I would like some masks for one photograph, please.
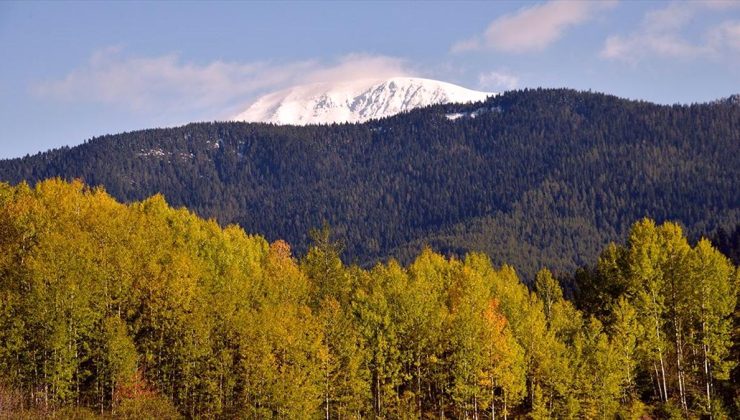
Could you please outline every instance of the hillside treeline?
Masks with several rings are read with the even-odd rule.
[[[68,180],[81,178],[89,185],[101,185],[118,200],[131,203],[161,192],[174,206],[185,206],[204,218],[214,218],[224,226],[233,222],[272,241],[282,238],[303,255],[310,243],[307,232],[326,221],[343,244],[342,259],[367,267],[391,256],[408,265],[426,245],[460,259],[470,250],[485,252],[495,264],[512,263],[529,283],[542,265],[564,274],[594,260],[609,241],[623,241],[632,223],[642,218],[679,221],[691,237],[710,234],[720,227],[731,228],[740,222],[740,106],[731,102],[666,106],[627,100],[602,94],[559,89],[511,91],[478,104],[436,106],[369,123],[301,127],[238,123],[198,123],[176,128],[145,130],[94,138],[83,145],[0,162],[0,180],[12,183],[37,181],[58,176]],[[447,113],[462,113],[467,115],[450,121]]]
[[[642,220],[633,225],[626,244],[607,246],[595,266],[575,273],[580,290],[575,301],[565,300],[560,286],[547,269],[539,270],[532,291],[520,281],[514,266],[495,267],[486,255],[471,253],[460,259],[443,257],[427,248],[406,267],[392,260],[367,269],[343,264],[339,248],[325,229],[314,232],[313,246],[298,260],[286,242],[249,235],[236,225],[222,228],[183,209],[171,209],[160,195],[124,206],[102,190],[51,179],[31,187],[0,184],[0,417],[64,417],[94,416],[174,418],[178,416],[212,418],[605,418],[738,416],[736,363],[738,339],[736,309],[739,271],[705,239],[691,247],[678,225]]]

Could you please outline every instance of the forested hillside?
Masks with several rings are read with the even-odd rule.
[[[645,216],[682,223],[691,237],[713,233],[718,227],[733,229],[740,220],[740,107],[728,100],[710,104],[664,106],[620,99],[613,96],[559,89],[510,92],[481,104],[436,106],[365,124],[297,127],[239,123],[200,123],[177,128],[148,130],[94,138],[83,145],[0,162],[0,179],[16,184],[24,179],[32,183],[49,177],[80,178],[90,185],[103,185],[110,194],[122,201],[139,200],[160,192],[175,206],[185,205],[201,216],[237,224],[270,240],[286,239],[300,255],[307,250],[309,231],[327,222],[344,245],[344,259],[367,265],[391,255],[407,263],[426,245],[446,254],[461,256],[469,250],[484,251],[495,263],[512,262],[530,282],[539,266],[546,265],[561,273],[591,261],[610,240],[623,240],[631,223]]]
[[[407,266],[392,260],[366,269],[341,262],[338,246],[325,230],[314,233],[313,245],[297,260],[287,243],[250,235],[235,225],[223,228],[184,209],[171,209],[160,195],[124,206],[101,190],[51,179],[33,187],[0,184],[0,418],[92,418],[97,415],[127,418],[396,418],[600,418],[739,417],[737,304],[739,270],[705,239],[691,247],[679,225],[643,219],[632,226],[625,244],[606,246],[596,264],[575,274],[580,292],[569,302],[547,268],[538,272],[531,292],[511,265],[496,266],[482,253],[471,253],[458,260],[425,249]]]

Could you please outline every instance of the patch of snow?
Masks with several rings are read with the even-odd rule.
[[[385,80],[369,79],[337,83],[321,83],[299,86],[266,95],[258,99],[243,112],[235,116],[233,120],[251,122],[262,122],[291,125],[323,124],[349,122],[361,122],[390,116],[413,109],[437,104],[478,102],[496,94],[495,93],[470,90],[453,84],[427,79],[404,77],[398,77]]]
[[[147,150],[141,149],[139,154],[139,156],[146,157],[162,157],[166,155],[166,154],[162,149],[156,148],[154,149]]]
[[[473,111],[465,113],[456,113],[446,114],[446,118],[449,120],[454,121],[464,117],[473,119],[481,115],[488,113],[499,113],[503,110],[497,106],[495,107],[488,108],[484,107],[478,108]]]

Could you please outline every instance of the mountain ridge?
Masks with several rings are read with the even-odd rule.
[[[53,177],[80,178],[92,185],[103,185],[117,199],[133,202],[161,192],[173,206],[183,206],[223,224],[238,223],[250,232],[263,234],[270,240],[285,239],[300,253],[306,249],[309,231],[327,221],[338,239],[348,244],[343,257],[362,264],[393,256],[405,262],[427,244],[446,253],[462,255],[467,250],[484,251],[497,263],[511,263],[528,279],[542,265],[566,272],[593,260],[608,241],[623,240],[627,227],[641,217],[680,221],[691,236],[710,233],[719,227],[732,228],[740,218],[740,192],[737,188],[740,110],[728,104],[659,105],[601,94],[559,89],[540,89],[505,93],[481,103],[437,105],[362,124],[283,126],[231,122],[197,123],[171,129],[153,129],[95,138],[80,146],[55,150],[26,158],[0,161],[0,180],[16,183]],[[464,115],[451,121],[449,114]]]
[[[296,86],[267,94],[257,99],[246,109],[232,118],[233,121],[273,123],[283,125],[298,125],[365,122],[369,120],[387,117],[418,108],[438,104],[479,102],[496,93],[476,91],[449,83],[435,80],[411,77],[394,77],[386,79],[364,79],[352,81],[323,83]]]

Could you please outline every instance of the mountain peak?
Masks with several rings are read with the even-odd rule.
[[[464,103],[481,101],[496,93],[476,91],[452,84],[434,80],[410,77],[395,77],[388,79],[365,79],[334,83],[318,83],[297,86],[262,96],[254,102],[243,112],[235,116],[233,120],[251,122],[265,122],[288,125],[301,125],[352,122],[362,122],[372,119],[387,117],[416,108],[445,103]]]

